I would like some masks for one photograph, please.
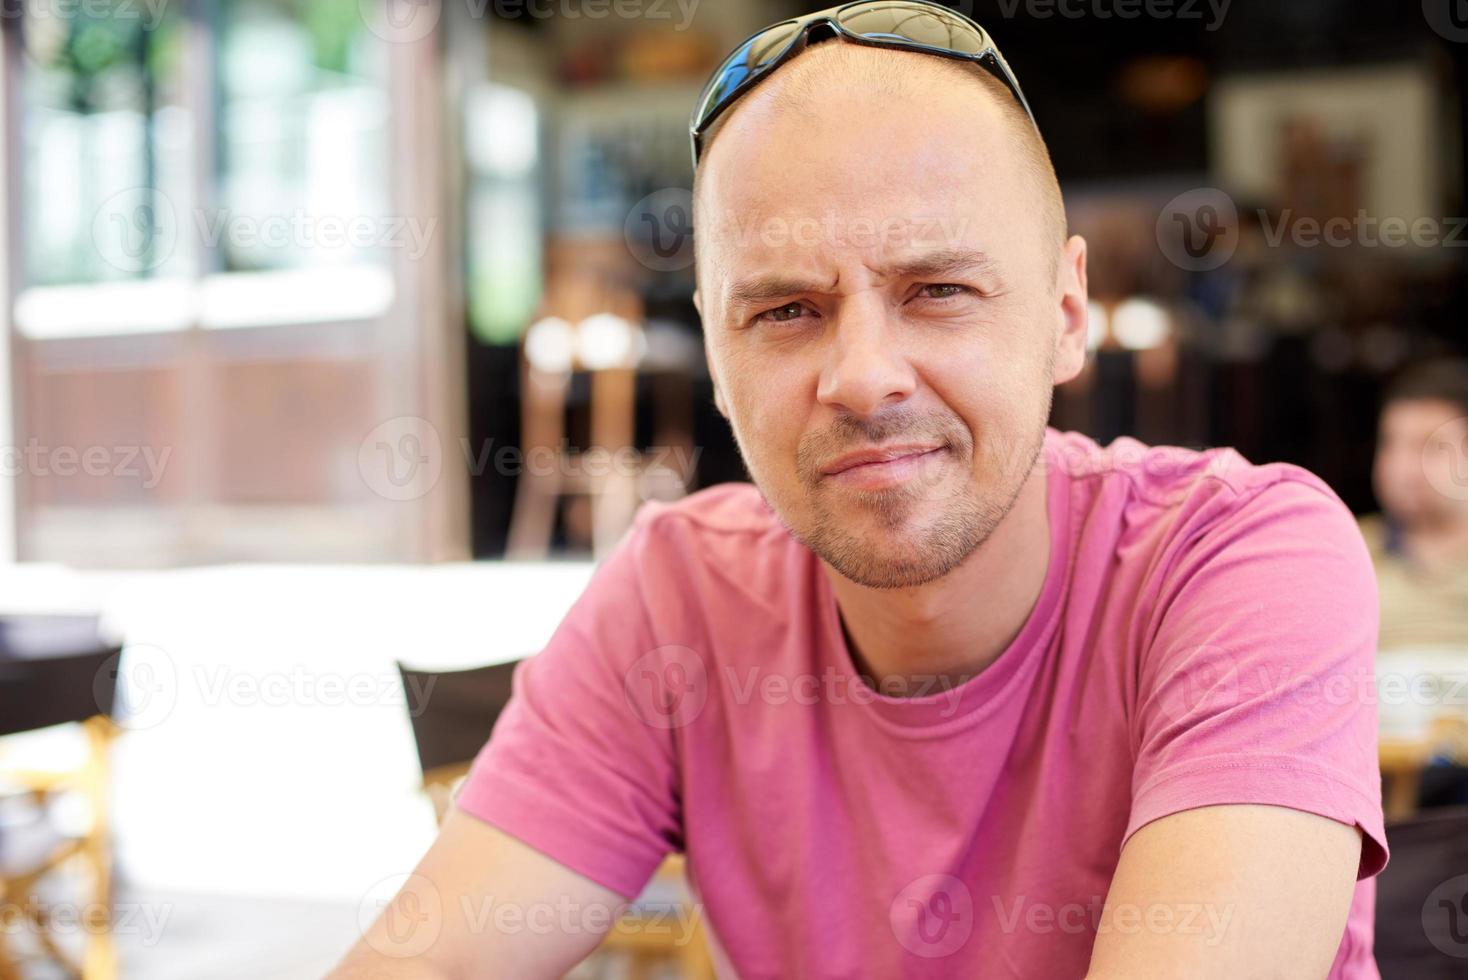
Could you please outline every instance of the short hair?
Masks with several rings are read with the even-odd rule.
[[[774,107],[795,114],[809,114],[817,91],[845,72],[860,74],[863,84],[886,96],[911,92],[912,65],[910,59],[890,56],[910,53],[837,40],[807,46],[778,70],[778,74],[753,91],[771,88]],[[953,80],[976,80],[998,104],[1017,139],[1028,175],[1041,196],[1043,212],[1041,218],[1049,228],[1046,236],[1054,241],[1052,268],[1058,263],[1059,251],[1069,235],[1063,197],[1047,145],[1026,110],[1004,82],[976,63],[913,52],[909,54]],[[718,133],[739,107],[738,103],[726,109],[705,133],[699,161],[694,170],[692,193],[695,211],[694,237],[695,263],[697,254],[697,209],[700,198],[700,176]],[[813,70],[812,58],[834,61],[830,71],[823,73]]]
[[[1385,388],[1382,401],[1383,408],[1395,402],[1413,400],[1438,400],[1454,404],[1463,415],[1468,415],[1468,359],[1457,357],[1446,357],[1418,362],[1407,367],[1394,376]]]

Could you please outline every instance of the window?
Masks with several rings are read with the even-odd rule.
[[[22,99],[24,117],[22,225],[26,249],[23,284],[43,286],[100,282],[187,274],[191,256],[177,248],[178,206],[186,203],[191,129],[178,86],[183,33],[177,4],[148,5],[119,0],[47,9],[46,5],[27,5],[21,25],[24,51]]]
[[[463,115],[467,175],[466,282],[470,327],[476,337],[486,343],[513,344],[532,317],[543,293],[541,221],[537,172],[540,161],[538,113],[533,98],[527,93],[506,85],[485,83],[470,91]]]

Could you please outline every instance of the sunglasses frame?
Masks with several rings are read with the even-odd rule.
[[[704,136],[713,122],[747,92],[808,46],[811,30],[825,25],[846,41],[867,46],[912,51],[979,64],[1009,88],[1038,132],[1038,124],[1016,78],[986,30],[962,13],[925,0],[856,0],[809,14],[777,22],[752,34],[736,45],[700,91],[689,128],[694,168],[698,165]],[[858,34],[841,23],[840,16],[849,10],[879,4],[911,8],[915,11],[936,10],[965,22],[976,31],[984,46],[977,52],[963,52],[899,38],[875,38]],[[730,70],[729,59],[759,37],[789,24],[796,28],[782,51],[753,71],[710,110],[703,111],[704,103],[721,78]]]

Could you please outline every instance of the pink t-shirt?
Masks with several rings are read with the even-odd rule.
[[[683,851],[724,976],[1083,978],[1098,930],[1178,929],[1216,938],[1227,925],[1227,909],[1143,906],[1101,911],[1124,841],[1145,823],[1209,804],[1274,804],[1312,812],[1365,830],[1359,880],[1331,979],[1378,978],[1372,955],[1374,876],[1387,862],[1378,773],[1373,666],[1378,611],[1370,559],[1349,511],[1316,476],[1288,464],[1253,466],[1228,449],[1199,453],[1121,439],[1104,448],[1080,434],[1047,431],[1045,454],[1052,547],[1043,591],[1017,638],[988,668],[959,686],[892,697],[857,679],[833,593],[816,557],[787,532],[752,484],[719,484],[672,504],[648,503],[542,651],[517,668],[514,696],[459,794],[457,805],[625,897],[637,895],[668,851]]]

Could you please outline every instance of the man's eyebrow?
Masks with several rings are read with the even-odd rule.
[[[996,264],[989,255],[979,250],[965,247],[950,247],[936,250],[896,264],[885,272],[891,276],[905,278],[933,277],[960,272],[981,272],[995,270]]]
[[[990,271],[995,267],[994,261],[983,251],[962,247],[950,247],[936,250],[892,263],[876,271],[885,278],[931,278],[965,272],[970,273]],[[753,276],[736,282],[729,288],[728,301],[731,306],[748,306],[783,297],[809,292],[820,292],[830,289],[827,284],[795,278],[780,274]]]

